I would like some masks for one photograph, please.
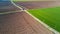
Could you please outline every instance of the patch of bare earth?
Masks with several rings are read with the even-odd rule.
[[[24,12],[19,12],[21,13],[16,13],[3,15],[0,15],[0,34],[53,34],[53,32],[52,32],[46,28],[41,24],[28,14]]]
[[[26,2],[16,2],[16,4],[19,4],[17,5],[22,6],[28,9],[34,9],[41,8],[45,8],[57,6],[60,6],[60,1],[34,1],[28,2],[30,1]]]

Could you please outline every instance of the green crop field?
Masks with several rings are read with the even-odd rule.
[[[38,9],[32,9],[28,10],[28,12],[35,16],[37,18],[42,21],[46,24],[54,29],[59,32],[60,32],[60,7],[55,7],[51,8],[44,8],[40,9],[42,8]]]

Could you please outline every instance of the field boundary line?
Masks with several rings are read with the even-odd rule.
[[[7,12],[4,12],[0,13],[0,15],[9,14],[14,13],[23,12],[19,10],[17,11],[13,11],[9,12],[11,11]]]
[[[31,16],[40,23],[44,26],[55,34],[60,34],[59,32],[54,29],[50,27],[46,24],[37,18],[31,14],[26,10],[24,11]]]

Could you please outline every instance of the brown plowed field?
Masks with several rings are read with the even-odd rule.
[[[21,13],[16,13],[3,15],[0,15],[0,34],[53,34],[51,31],[44,27],[44,26],[34,19],[28,14],[24,12],[19,12]]]

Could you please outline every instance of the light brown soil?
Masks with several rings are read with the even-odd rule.
[[[19,12],[21,13],[16,13],[3,15],[0,15],[0,34],[53,34],[51,31],[46,28],[41,24],[37,21],[31,17],[31,16],[24,12]]]
[[[28,9],[32,9],[43,8],[53,7],[56,6],[60,6],[60,1],[34,1],[36,2],[32,1],[30,2],[15,2],[20,6],[22,6]]]
[[[34,1],[28,2],[30,1],[24,2],[20,1],[22,2],[18,1],[20,2],[14,2],[19,5],[17,6],[23,6],[24,9],[31,9],[44,8],[57,6],[60,6],[60,1]],[[19,9],[13,5],[11,3],[11,5],[1,8],[0,7],[0,12],[12,11],[17,10],[21,10]]]

